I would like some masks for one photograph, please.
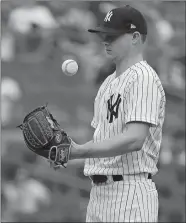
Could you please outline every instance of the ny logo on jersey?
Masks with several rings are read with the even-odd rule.
[[[113,12],[111,11],[109,11],[106,16],[104,20],[106,22],[108,22],[109,20],[109,23],[112,16],[113,16]]]
[[[113,98],[114,95],[113,94],[107,102],[108,107],[107,116],[107,121],[108,119],[110,124],[111,122],[112,124],[114,116],[116,118],[118,118],[118,112],[119,106],[121,102],[121,96],[119,93],[116,100],[114,103],[112,102]]]

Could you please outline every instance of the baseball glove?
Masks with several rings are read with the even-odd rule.
[[[47,106],[42,106],[37,108],[26,115],[24,119],[22,124],[18,126],[22,131],[24,140],[28,148],[38,155],[45,157],[49,161],[51,166],[55,169],[62,167],[66,168],[69,158],[72,141],[71,139],[64,130],[60,128],[60,126],[49,111]]]

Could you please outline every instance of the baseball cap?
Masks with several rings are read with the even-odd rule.
[[[92,29],[88,29],[89,32],[94,33],[104,33],[110,35],[121,35],[125,33],[132,33],[135,31],[137,31],[142,34],[147,34],[147,25],[145,19],[141,13],[136,9],[128,5],[126,5],[126,6],[118,8],[116,8],[108,12],[103,22],[97,27]]]

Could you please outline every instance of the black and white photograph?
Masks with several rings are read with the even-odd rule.
[[[1,0],[1,145],[1,222],[179,222],[185,222],[185,205],[186,201],[185,188],[185,68],[186,64],[185,43],[185,36],[186,1],[137,0],[125,1],[17,0]]]

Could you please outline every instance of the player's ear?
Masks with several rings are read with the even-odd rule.
[[[135,45],[140,41],[140,33],[136,31],[136,33],[135,31],[132,35],[132,44]]]

